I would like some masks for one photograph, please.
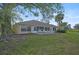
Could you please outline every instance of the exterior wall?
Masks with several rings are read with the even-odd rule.
[[[16,32],[15,30],[16,34],[18,34],[20,33],[20,25],[15,25],[14,28],[15,26]]]
[[[53,27],[50,27],[50,31],[44,31],[46,30],[41,31],[41,30],[38,31],[34,31],[34,26],[31,26],[31,31],[27,31],[23,32],[22,33],[21,28],[26,28],[27,30],[27,26],[17,25],[16,28],[16,32],[17,34],[21,34],[32,33],[44,33],[42,34],[46,33],[51,34],[49,33],[54,33],[56,31],[53,31]]]

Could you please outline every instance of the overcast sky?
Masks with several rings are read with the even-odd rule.
[[[65,11],[64,15],[65,13],[65,18],[64,16],[63,22],[69,22],[67,23],[71,24],[72,28],[75,24],[79,23],[79,3],[67,3],[63,4]],[[37,18],[33,16],[26,18],[22,16],[23,20],[27,21],[28,20],[35,20],[36,19],[37,20],[38,19],[39,21],[40,17]],[[53,20],[52,19],[51,24],[56,24],[54,25],[58,24]]]

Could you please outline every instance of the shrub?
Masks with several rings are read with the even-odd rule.
[[[58,33],[66,33],[66,30],[57,30]]]

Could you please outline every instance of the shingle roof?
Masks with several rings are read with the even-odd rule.
[[[47,26],[45,27],[50,26],[54,26],[55,28],[55,25],[50,24],[39,21],[33,20],[29,20],[31,21],[27,21],[16,23],[17,24],[22,25],[33,26]]]

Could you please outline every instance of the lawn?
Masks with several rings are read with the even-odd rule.
[[[73,33],[58,33],[50,35],[36,35],[30,34],[25,36],[28,37],[24,40],[19,41],[15,40],[11,40],[8,42],[0,42],[0,54],[15,55],[76,55],[77,54],[78,56],[79,52],[79,33],[75,32],[71,32]]]

